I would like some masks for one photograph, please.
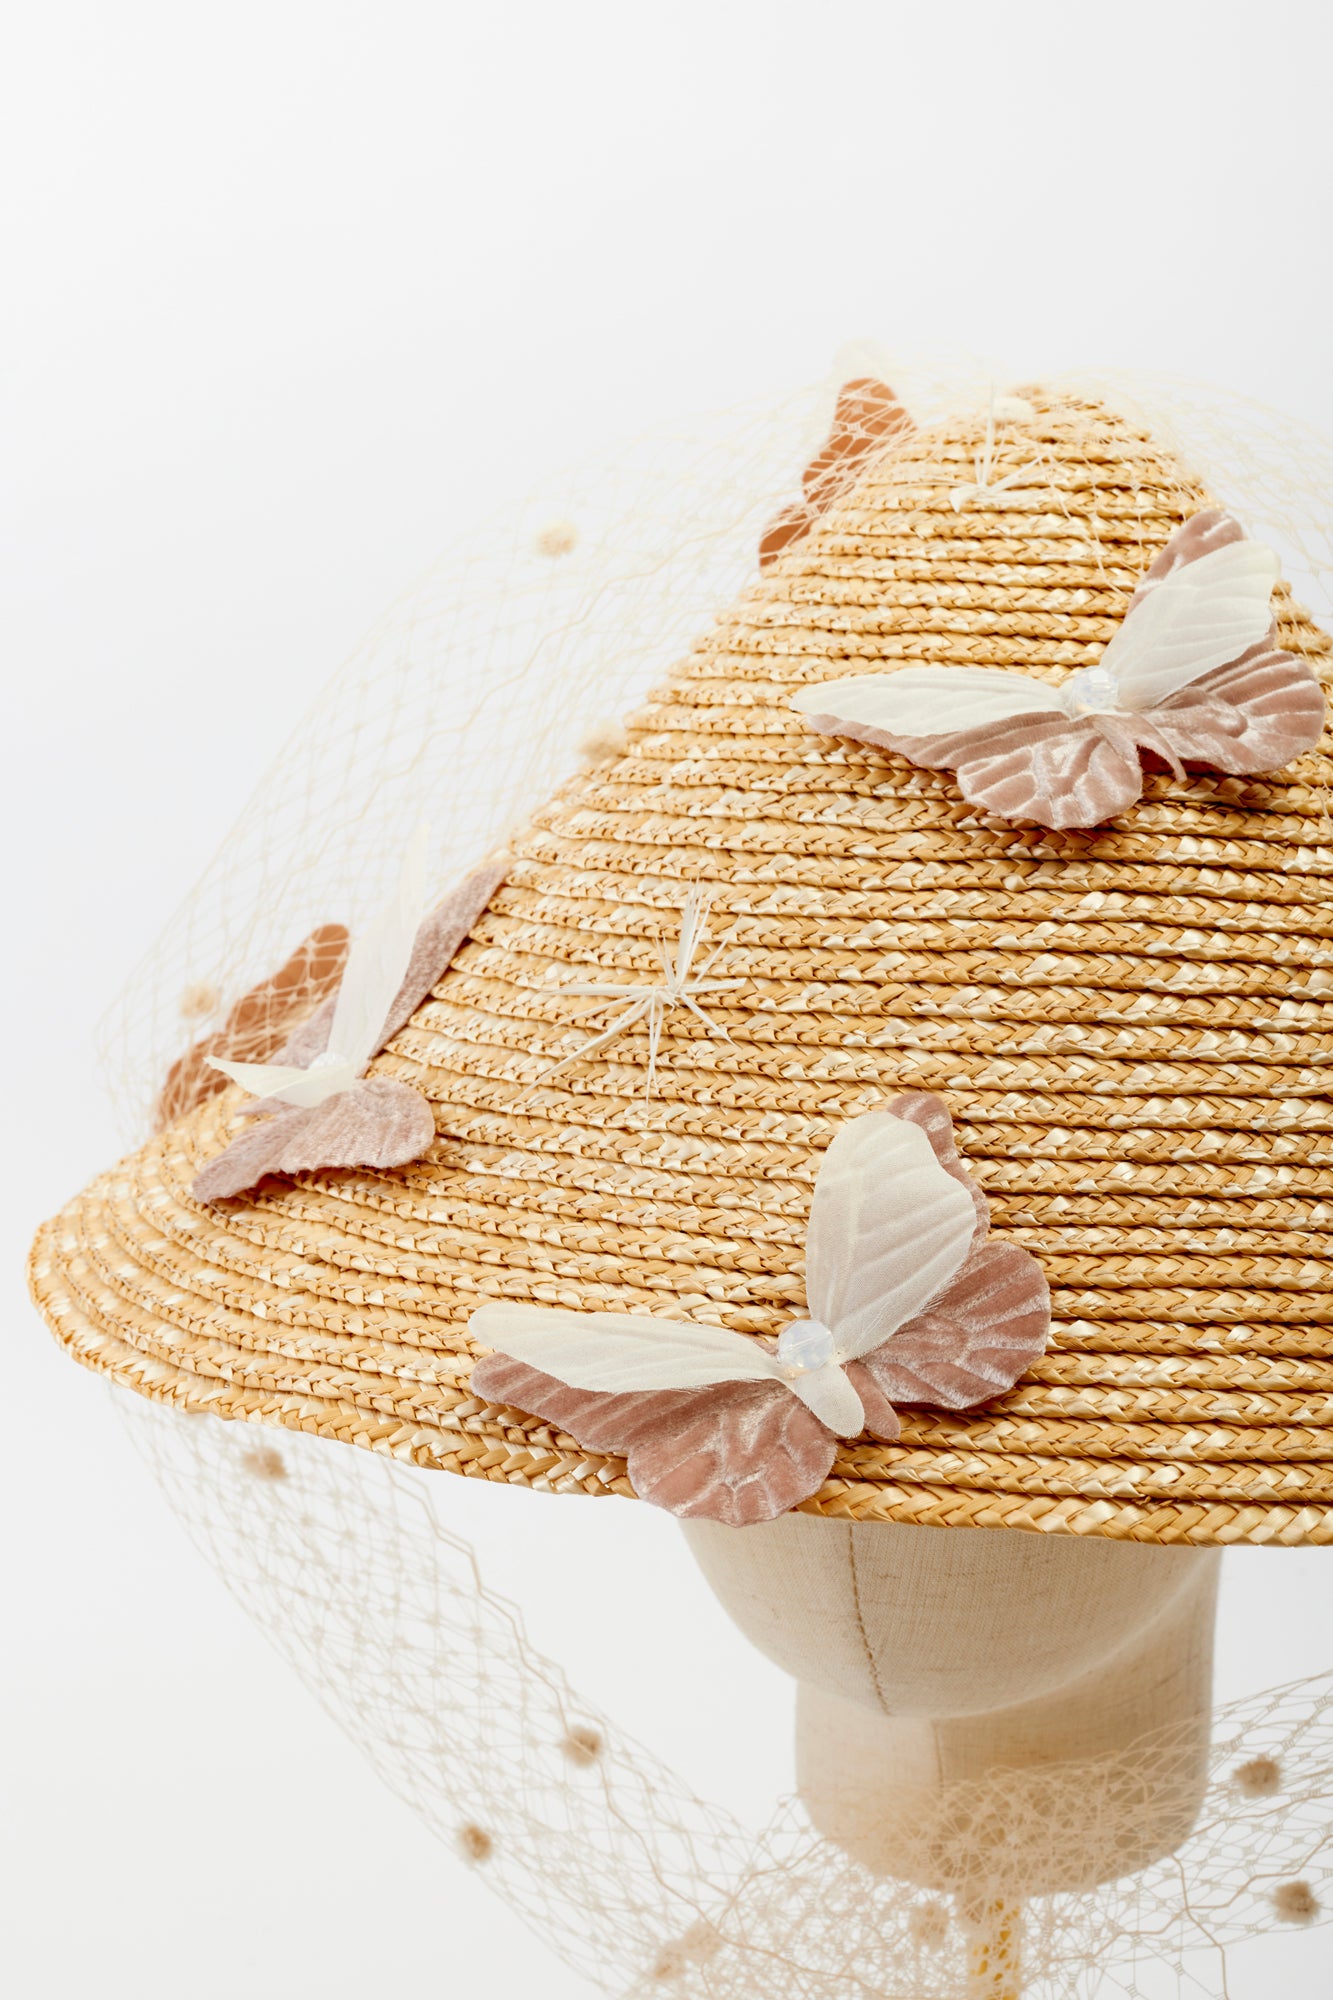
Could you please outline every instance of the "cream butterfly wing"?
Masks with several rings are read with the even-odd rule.
[[[1025,716],[1063,713],[1055,691],[1039,680],[1003,669],[929,666],[904,668],[890,673],[855,676],[806,688],[791,697],[792,705],[824,732],[866,734],[871,738],[915,739],[944,736],[1000,725]]]
[[[1146,592],[1121,623],[1098,665],[1113,678],[1120,707],[1134,711],[1151,708],[1207,672],[1232,663],[1266,637],[1272,622],[1271,595],[1281,569],[1276,552],[1250,540],[1237,540],[1181,565]]]
[[[827,1428],[842,1436],[856,1436],[864,1426],[864,1410],[854,1388],[837,1362],[800,1372],[784,1365],[773,1349],[731,1331],[696,1322],[678,1322],[650,1316],[595,1314],[496,1302],[481,1307],[470,1317],[469,1332],[494,1350],[554,1378],[571,1389],[610,1395],[699,1390],[725,1383],[769,1383],[798,1397]]]
[[[486,1304],[472,1314],[468,1331],[481,1342],[576,1389],[607,1394],[626,1394],[688,1389],[734,1381],[784,1379],[772,1351],[737,1333],[697,1322],[681,1322],[651,1316],[587,1313],[498,1301]]]
[[[210,1063],[253,1096],[310,1108],[349,1088],[362,1075],[378,1048],[390,1009],[406,974],[417,932],[425,912],[428,830],[422,825],[413,836],[393,899],[353,940],[339,987],[326,1052],[308,1068],[279,1064],[255,1064],[210,1057]]]
[[[222,1072],[252,1096],[261,1100],[273,1099],[301,1108],[312,1108],[347,1089],[358,1080],[361,1072],[345,1062],[321,1057],[308,1068],[287,1065],[247,1063],[209,1057],[210,1066]]]
[[[377,1051],[390,1009],[407,972],[417,931],[425,914],[428,833],[424,825],[417,830],[409,846],[395,894],[383,911],[353,940],[337,996],[328,1045],[329,1056],[353,1065],[359,1076]]]
[[[840,1365],[871,1353],[941,1293],[969,1255],[978,1217],[970,1191],[940,1164],[925,1132],[916,1124],[885,1111],[863,1115],[841,1129],[827,1151],[818,1176],[807,1237],[806,1282],[810,1315],[832,1331],[835,1359]]]

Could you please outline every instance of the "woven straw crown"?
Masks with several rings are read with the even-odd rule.
[[[1113,826],[1056,835],[987,818],[963,802],[949,773],[811,735],[787,697],[806,683],[912,661],[1011,666],[1054,682],[1100,657],[1150,559],[1208,496],[1141,430],[1103,407],[1034,395],[1035,414],[998,469],[1039,459],[1032,474],[956,508],[949,487],[970,477],[980,426],[958,421],[896,440],[751,586],[630,721],[628,752],[569,782],[514,843],[515,864],[439,985],[371,1069],[421,1087],[436,1106],[437,1140],[428,1158],[396,1172],[310,1175],[210,1209],[190,1198],[192,1176],[227,1143],[233,1090],[175,1122],[46,1225],[33,1254],[33,1287],[51,1326],[76,1357],[150,1396],[195,1410],[310,1430],[469,1475],[563,1490],[630,1492],[623,1469],[536,1421],[470,1399],[468,1314],[487,1297],[704,1319],[768,1335],[802,1310],[805,1224],[821,1153],[844,1121],[911,1088],[938,1091],[952,1111],[962,1155],[991,1200],[994,1230],[1034,1251],[1050,1280],[1055,1321],[1049,1351],[1011,1393],[970,1416],[906,1409],[899,1443],[846,1445],[810,1511],[846,1517],[1090,1533],[1160,1542],[1333,1542],[1333,1309],[1319,1252],[1331,1119],[1322,1089],[1333,829],[1322,802],[1330,744],[1270,779],[1148,779],[1142,802]],[[644,1096],[645,1030],[547,1075],[606,1021],[573,1026],[569,982],[653,980],[692,884],[702,885],[735,989],[709,999],[728,1043],[680,1006],[667,1013],[653,1097]],[[1319,663],[1329,642],[1279,587],[1279,643]]]

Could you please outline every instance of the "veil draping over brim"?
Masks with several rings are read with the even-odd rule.
[[[517,827],[588,760],[607,757],[622,740],[620,720],[753,577],[763,532],[800,490],[801,472],[825,446],[841,384],[861,374],[889,382],[920,428],[961,411],[983,414],[1004,378],[972,359],[945,366],[861,342],[849,347],[818,386],[671,424],[575,467],[482,522],[402,594],[348,657],[242,809],[205,874],[105,1017],[100,1046],[129,1144],[149,1130],[169,1067],[194,1038],[200,1003],[212,999],[211,1019],[286,962],[294,943],[333,921],[354,930],[383,904],[415,827],[430,824],[439,882],[452,881]],[[1333,622],[1333,443],[1265,404],[1186,380],[1130,372],[1078,373],[1042,378],[1049,392],[1096,399],[1143,427],[1280,554],[1293,592],[1322,623]]]
[[[1151,1991],[1151,1966],[1178,1971],[1186,1994],[1215,1995],[1230,1948],[1323,1917],[1333,1836],[1333,1673],[1289,1685],[1150,1731],[1102,1758],[994,1772],[932,1790],[779,1801],[762,1829],[698,1795],[658,1756],[623,1732],[526,1639],[519,1610],[488,1592],[472,1549],[444,1526],[449,1485],[407,1466],[316,1439],[181,1414],[115,1390],[115,1398],[183,1524],[243,1606],[391,1787],[556,1952],[607,1994],[697,1996],[697,2000],[846,2000],[852,1994],[887,2000],[1063,2000]],[[833,1811],[870,1836],[873,1812],[893,1872],[873,1870],[818,1828]]]

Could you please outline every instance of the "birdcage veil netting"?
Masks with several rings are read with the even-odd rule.
[[[798,1801],[781,1804],[765,1829],[746,1828],[590,1708],[528,1643],[516,1615],[485,1590],[469,1548],[440,1525],[428,1475],[343,1446],[175,1413],[117,1392],[176,1509],[246,1606],[392,1786],[567,1960],[606,1992],[925,2000],[1110,1991],[1154,1995],[1154,1965],[1185,1976],[1193,1956],[1316,1913],[1333,1796],[1333,1682],[1277,1691],[1217,1717],[1209,1778],[1192,1834],[1171,1858],[1094,1891],[1019,1895],[1025,1851],[1061,1830],[1107,1847],[1150,1806],[1130,1773],[1106,1791],[1105,1825],[1088,1826],[1086,1772],[956,1800],[951,1866],[965,1874],[947,1894],[872,1875],[814,1830]],[[152,1115],[172,1062],[321,924],[356,929],[385,900],[414,827],[430,825],[433,877],[441,890],[504,840],[604,747],[660,676],[754,577],[764,529],[804,490],[810,504],[835,505],[839,481],[897,442],[871,425],[810,483],[846,379],[887,380],[921,426],[962,414],[968,426],[939,463],[940,485],[1040,493],[1058,535],[1069,454],[1057,465],[1023,427],[995,428],[996,394],[1022,399],[1026,387],[981,366],[923,366],[862,348],[815,389],[644,437],[485,522],[402,596],[357,648],[274,762],[208,870],[106,1020],[105,1068],[131,1139]],[[1183,472],[1280,549],[1291,587],[1319,615],[1329,610],[1333,549],[1323,499],[1333,488],[1333,449],[1268,409],[1186,383],[1070,375],[1046,389],[1110,404],[1177,452]],[[1155,1766],[1155,1797],[1177,1803],[1188,1778],[1183,1746],[1163,1742]],[[1280,1775],[1271,1793],[1244,1796],[1233,1771],[1267,1759]]]
[[[782,1800],[761,1829],[697,1795],[666,1763],[582,1697],[526,1637],[519,1613],[487,1590],[471,1548],[441,1524],[440,1483],[416,1468],[320,1440],[182,1414],[117,1389],[111,1391],[186,1528],[246,1609],[389,1784],[562,1957],[606,1993],[810,2000],[988,2000],[1116,1994],[1151,2000],[1166,1970],[1199,1994],[1216,1994],[1229,1945],[1317,1915],[1317,1885],[1333,1844],[1333,1673],[1266,1693],[1217,1711],[1203,1772],[1194,1727],[1163,1730],[1110,1759],[956,1784],[904,1845],[911,1881],[874,1875],[814,1829],[797,1800]],[[1095,1888],[1025,1896],[1024,1883],[1064,1854],[1094,1875],[1152,1829],[1181,1820],[1194,1828],[1168,1857]]]
[[[763,518],[799,471],[802,449],[817,433],[826,398],[811,391],[782,408],[742,411],[733,425],[676,426],[562,478],[476,529],[401,597],[365,637],[280,753],[198,885],[103,1025],[106,1071],[129,1130],[141,1130],[171,1060],[194,1031],[280,963],[299,939],[332,917],[351,927],[384,902],[413,829],[424,820],[431,830],[433,871],[442,885],[484,854],[585,762],[585,746],[614,725],[745,580]]]
[[[976,444],[941,460],[940,479],[1046,492],[1054,529],[1060,529],[1062,469],[1020,430],[987,438],[998,377],[979,364],[925,365],[863,344],[846,351],[828,381],[789,397],[662,428],[554,480],[477,527],[399,598],[353,652],[274,760],[202,878],[109,1012],[100,1035],[105,1074],[130,1139],[142,1135],[173,1057],[317,927],[335,920],[351,929],[385,902],[413,829],[425,820],[432,832],[432,873],[442,886],[499,843],[614,738],[615,726],[753,577],[762,529],[801,486],[801,473],[828,436],[840,382],[867,375],[890,383],[921,429],[961,413],[975,418]],[[1183,469],[1281,551],[1289,581],[1319,617],[1333,608],[1333,537],[1324,498],[1333,490],[1333,445],[1265,406],[1195,384],[1136,376],[1071,374],[1045,383],[1053,393],[1106,402],[1176,451]],[[858,440],[852,415],[844,477],[903,441],[876,431]],[[822,504],[837,496],[837,462]]]

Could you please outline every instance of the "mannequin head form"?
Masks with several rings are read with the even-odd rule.
[[[1138,1804],[1142,1835],[1109,1856],[1062,1839],[1059,1855],[1032,1858],[1036,1886],[1076,1886],[1171,1851],[1191,1826],[1206,1762],[1218,1552],[983,1529],[936,1529],[889,1523],[850,1523],[794,1514],[745,1530],[687,1522],[686,1537],[713,1590],[747,1638],[798,1681],[797,1756],[800,1793],[820,1829],[879,1872],[914,1874],[922,1824],[947,1788],[993,1781],[998,1773],[1049,1773],[1056,1767],[1117,1759],[1153,1732],[1184,1730],[1188,1756],[1172,1755],[1169,1797]],[[1106,1777],[1115,1788],[1142,1787],[1144,1773],[1131,1763]],[[900,1836],[911,1825],[910,1856]]]

